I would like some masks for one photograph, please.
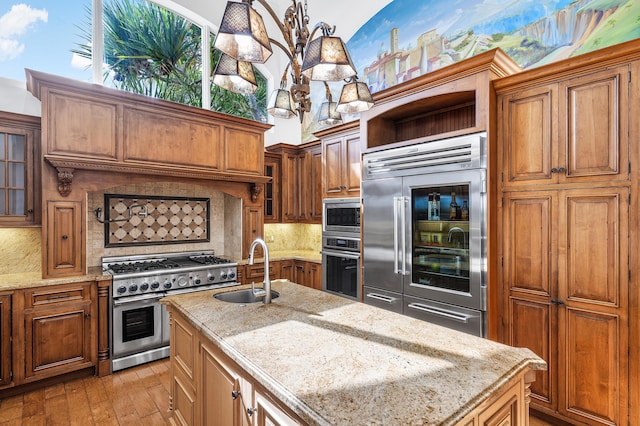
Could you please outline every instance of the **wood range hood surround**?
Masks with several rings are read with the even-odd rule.
[[[56,169],[58,176],[58,192],[65,197],[72,191],[74,172],[80,170],[220,181],[245,183],[251,186],[252,200],[256,201],[264,183],[270,180],[263,170],[264,133],[271,125],[166,101],[26,69],[27,89],[42,102],[42,152],[44,160]]]
[[[41,132],[42,244],[42,278],[53,278],[81,275],[87,273],[87,196],[89,192],[104,190],[126,184],[163,183],[176,182],[209,187],[242,200],[242,223],[248,224],[242,232],[243,258],[248,250],[246,241],[262,235],[263,186],[272,179],[264,174],[264,133],[271,125],[166,101],[26,69],[27,89],[42,102]]]

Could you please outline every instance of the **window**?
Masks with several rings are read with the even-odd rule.
[[[93,25],[102,25],[104,45],[104,84],[115,88],[196,107],[204,107],[215,111],[259,121],[266,122],[266,78],[255,69],[259,87],[255,94],[243,95],[227,92],[211,83],[209,76],[215,68],[219,54],[210,55],[215,35],[211,34],[207,24],[199,25],[168,9],[146,0],[103,0],[103,21]],[[75,52],[85,58],[91,58],[93,34],[91,30],[91,21],[88,17],[82,30],[84,41]],[[209,67],[203,67],[203,56],[210,61]],[[204,47],[202,33],[209,34]],[[208,90],[203,90],[203,80]]]

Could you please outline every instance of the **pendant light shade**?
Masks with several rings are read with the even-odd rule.
[[[269,102],[267,108],[268,113],[275,117],[282,118],[291,118],[296,115],[296,113],[293,105],[293,101],[290,92],[281,88],[273,91],[270,97]]]
[[[227,3],[226,7],[217,37],[216,36],[214,47],[239,61],[263,63],[271,56],[272,50],[268,35],[265,28],[263,20],[260,14],[253,9],[250,4],[244,2],[240,3],[231,1]]]
[[[371,94],[366,84],[352,79],[352,81],[344,85],[341,94],[339,102],[336,108],[337,111],[343,113],[356,113],[368,110],[374,105],[374,102]]]
[[[226,54],[222,54],[214,72],[213,83],[227,90],[235,93],[246,94],[254,93],[257,88],[257,83],[251,62],[238,61]]]
[[[342,117],[340,113],[336,111],[337,103],[335,102],[323,102],[320,107],[318,115],[318,123],[321,125],[330,125],[330,126],[342,123]]]
[[[321,36],[309,42],[307,46],[300,73],[310,80],[337,81],[346,79],[355,75],[356,71],[344,42],[339,37]]]

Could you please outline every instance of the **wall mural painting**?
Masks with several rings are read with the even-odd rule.
[[[366,81],[373,93],[492,49],[499,47],[524,69],[535,67],[592,51],[640,37],[640,0],[398,0],[394,0],[373,17],[348,41],[347,45],[362,81]],[[320,104],[324,101],[324,90],[314,82],[312,92],[319,95],[311,100],[316,110],[307,116],[315,117]],[[303,140],[313,140],[313,132],[321,129],[315,120],[309,120],[303,131]],[[340,96],[341,84],[332,84],[332,93],[335,100]],[[346,121],[359,118],[355,117],[342,117]]]

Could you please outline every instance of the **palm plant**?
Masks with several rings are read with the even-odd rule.
[[[131,92],[199,107],[201,106],[201,31],[198,26],[173,13],[144,0],[111,0],[104,3],[104,41],[105,61],[104,81],[111,81],[114,87]],[[258,75],[259,88],[253,95],[232,94],[207,82],[211,88],[212,110],[256,120],[264,121],[266,106],[266,80]],[[87,21],[80,27],[82,41],[73,52],[85,58],[91,58],[92,49],[91,10],[86,8]],[[219,55],[213,53],[211,70],[215,69]]]

